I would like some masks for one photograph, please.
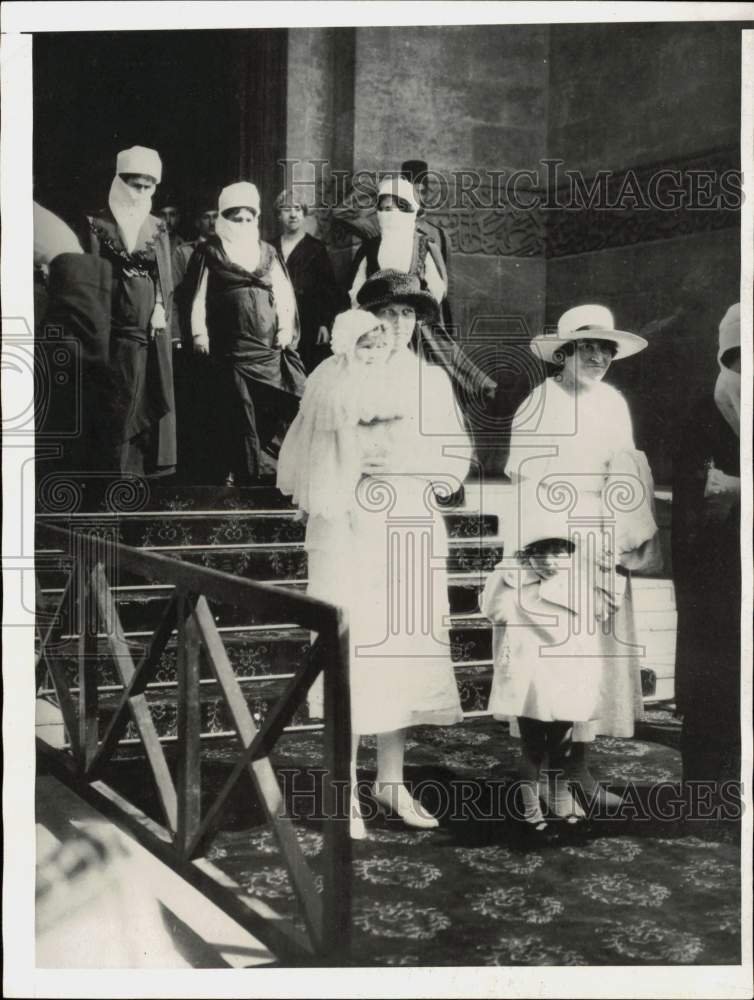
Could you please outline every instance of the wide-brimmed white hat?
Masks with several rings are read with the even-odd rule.
[[[557,334],[542,334],[533,338],[530,344],[531,350],[545,361],[552,362],[555,354],[565,343],[586,339],[613,341],[617,347],[616,359],[624,358],[639,352],[648,346],[647,340],[636,334],[615,329],[613,314],[608,308],[595,304],[586,304],[569,309],[559,318]]]
[[[161,181],[162,171],[162,165],[160,157],[156,150],[141,146],[134,146],[119,152],[116,159],[116,173],[149,176],[153,178],[158,185]]]
[[[259,191],[253,183],[241,181],[227,186],[220,192],[218,203],[218,211],[222,213],[230,209],[235,209],[243,207],[259,212],[260,202]]]

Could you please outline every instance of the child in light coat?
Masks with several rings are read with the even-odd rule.
[[[575,722],[588,722],[601,718],[605,671],[611,669],[600,654],[599,633],[619,606],[625,589],[625,578],[616,573],[610,552],[595,553],[587,549],[561,516],[542,510],[532,498],[519,506],[521,513],[506,550],[514,554],[503,559],[488,578],[480,601],[482,613],[493,623],[494,672],[489,707],[495,718],[517,721],[521,742],[519,770],[523,817],[533,837],[548,833],[540,797],[554,814],[572,824],[585,816],[563,777]],[[540,773],[547,765],[549,780],[540,784]]]

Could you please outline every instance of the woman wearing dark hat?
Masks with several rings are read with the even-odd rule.
[[[632,737],[635,720],[643,717],[641,680],[627,567],[641,568],[638,553],[647,552],[656,539],[657,530],[653,515],[653,484],[644,455],[635,449],[631,419],[624,396],[602,381],[612,362],[644,350],[648,341],[632,333],[616,330],[610,310],[597,304],[571,308],[559,319],[557,335],[535,336],[530,349],[544,361],[559,366],[559,371],[534,389],[520,406],[513,419],[509,460],[506,469],[514,484],[515,495],[535,496],[544,509],[565,509],[572,530],[578,533],[582,544],[594,546],[593,572],[611,574],[610,591],[617,595],[601,624],[596,616],[590,627],[599,634],[603,666],[601,718],[574,724],[572,764],[568,777],[589,798],[598,794],[602,802],[616,806],[619,801],[599,785],[586,767],[586,745],[598,735]],[[521,517],[515,501],[507,516],[519,525]],[[571,807],[575,816],[582,813],[575,799]],[[559,795],[557,812],[560,816],[565,803]]]
[[[375,273],[360,287],[356,297],[358,305],[375,313],[389,323],[404,330],[410,330],[410,347],[418,356],[431,365],[441,367],[451,380],[456,401],[464,420],[470,406],[478,406],[482,396],[494,393],[495,383],[478,368],[449,336],[440,323],[440,306],[437,300],[428,290],[424,290],[417,275],[394,270],[383,270]],[[447,502],[455,503],[457,499],[450,497]],[[462,487],[457,498],[463,498]]]
[[[358,307],[372,312],[388,324],[393,326],[396,332],[409,333],[410,347],[419,354],[419,335],[418,328],[421,324],[438,322],[439,308],[437,300],[427,291],[421,289],[419,280],[415,275],[394,270],[384,270],[376,273],[362,285],[357,296]]]
[[[278,470],[278,487],[308,514],[305,545],[308,558],[308,594],[346,608],[349,615],[353,787],[359,735],[377,734],[377,774],[373,794],[379,803],[397,813],[409,827],[435,828],[439,822],[411,795],[404,782],[404,756],[407,728],[422,724],[449,725],[463,717],[451,659],[448,631],[447,537],[443,518],[434,501],[434,488],[454,489],[469,467],[467,458],[448,455],[447,443],[461,457],[468,443],[455,407],[450,382],[441,370],[426,365],[407,347],[419,315],[437,308],[432,297],[414,288],[403,275],[379,285],[375,299],[380,316],[363,309],[350,310],[335,317],[331,355],[310,376],[299,412],[282,445]],[[351,835],[359,840],[367,835],[355,793],[351,810]],[[320,699],[313,690],[310,706],[316,716]]]

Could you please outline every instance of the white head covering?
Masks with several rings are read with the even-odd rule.
[[[355,492],[361,475],[361,446],[358,431],[358,424],[394,420],[415,411],[420,361],[408,348],[397,349],[384,365],[368,366],[357,363],[352,349],[360,336],[380,326],[380,320],[367,310],[348,310],[335,318],[332,342],[333,356],[322,362],[307,379],[304,395],[297,414],[284,439],[278,459],[277,487],[312,517],[321,517],[332,520],[358,513],[360,506]]]
[[[116,161],[116,174],[135,174],[153,177],[157,185],[161,182],[162,172],[162,165],[160,157],[156,150],[141,146],[134,146],[118,153]]]
[[[382,181],[378,189],[378,203],[379,197],[387,195],[402,199],[408,203],[414,213],[419,212],[420,206],[416,198],[413,185],[404,177],[397,176],[388,178]]]
[[[120,178],[120,174],[138,174],[153,177],[156,184],[161,180],[162,168],[159,154],[154,150],[138,146],[119,152],[116,159],[116,173],[111,185],[108,203],[117,224],[127,252],[132,253],[136,245],[140,229],[149,215],[152,207],[153,190],[137,191]]]
[[[736,303],[728,309],[719,326],[719,341],[718,362],[720,369],[714,391],[715,402],[722,415],[736,434],[740,437],[741,379],[741,375],[727,367],[724,357],[728,351],[740,347],[740,303]]]
[[[545,361],[552,362],[556,352],[562,349],[564,343],[585,339],[604,340],[611,341],[617,345],[616,359],[624,358],[639,352],[648,346],[648,342],[641,336],[628,332],[615,329],[613,314],[608,308],[595,304],[586,304],[569,309],[559,318],[557,334],[542,334],[533,338],[530,345],[532,351]]]
[[[381,321],[369,311],[361,309],[351,309],[337,315],[333,325],[331,339],[331,348],[334,355],[347,355],[352,353],[360,337],[382,326]]]
[[[259,211],[260,200],[258,190],[255,185],[249,182],[237,182],[226,187],[221,191],[218,202],[219,215],[215,228],[216,235],[220,238],[228,258],[235,264],[252,273],[258,267],[261,253],[259,227],[258,223],[236,223],[224,217],[223,213],[231,209],[246,208]]]
[[[221,214],[229,209],[245,207],[258,212],[260,207],[260,196],[257,188],[253,183],[242,181],[226,186],[220,193],[218,204],[218,209]]]

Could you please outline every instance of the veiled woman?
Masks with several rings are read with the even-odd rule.
[[[486,401],[495,397],[496,382],[482,370],[442,324],[441,309],[448,293],[448,276],[438,240],[416,224],[420,205],[411,182],[402,177],[387,178],[379,187],[376,213],[380,234],[365,241],[354,259],[350,295],[353,304],[363,304],[361,291],[365,281],[387,271],[409,274],[416,278],[422,291],[428,292],[438,304],[437,316],[431,321],[421,316],[417,322],[411,345],[413,350],[428,363],[442,367],[450,378],[456,398],[464,413],[483,412]]]
[[[296,349],[299,339],[299,326],[294,292],[285,268],[273,247],[259,238],[259,194],[254,184],[240,181],[225,188],[220,193],[215,234],[196,247],[186,278],[194,351],[209,353],[217,363],[218,391],[216,420],[213,435],[217,466],[214,474],[220,482],[227,477],[238,485],[250,485],[272,469],[284,431],[295,416],[307,377]]]
[[[159,476],[173,474],[176,464],[176,433],[171,338],[170,333],[173,290],[170,243],[165,224],[150,214],[153,194],[161,178],[161,162],[156,150],[135,146],[118,154],[107,210],[88,218],[88,230],[84,243],[90,251],[108,260],[112,267],[112,293],[110,347],[110,362],[116,377],[125,385],[128,402],[127,414],[120,432],[120,471]]]

